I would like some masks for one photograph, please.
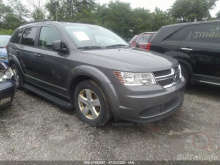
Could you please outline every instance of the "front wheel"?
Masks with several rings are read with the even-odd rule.
[[[87,80],[78,84],[74,92],[74,104],[76,112],[79,118],[83,121],[92,126],[101,126],[105,124],[110,120],[111,116],[109,105],[106,97],[103,91],[99,85],[95,82],[92,80]]]
[[[14,63],[11,67],[12,70],[14,74],[15,84],[17,89],[22,89],[23,79],[23,78],[18,68]]]

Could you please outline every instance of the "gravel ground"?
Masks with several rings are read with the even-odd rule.
[[[138,124],[126,122],[118,122],[112,121],[104,127],[98,128],[91,127],[79,120],[73,110],[64,110],[53,104],[27,91],[17,91],[12,106],[6,109],[0,111],[0,160],[220,160],[220,92],[220,88],[196,85],[187,89],[184,104],[180,111],[177,112],[168,118],[158,122],[147,124]]]

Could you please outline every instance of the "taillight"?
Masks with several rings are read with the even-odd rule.
[[[148,43],[147,46],[146,50],[147,49],[149,52],[151,45],[151,43]]]
[[[7,44],[5,48],[7,49]]]

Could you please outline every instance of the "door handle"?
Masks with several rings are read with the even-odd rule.
[[[41,57],[41,55],[37,53],[35,53],[34,56],[39,57]]]
[[[189,48],[181,48],[181,50],[189,51],[193,51],[193,49]]]

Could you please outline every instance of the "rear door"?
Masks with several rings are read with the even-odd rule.
[[[7,51],[9,59],[10,61],[13,57],[11,56],[16,56],[14,57],[19,58],[22,49],[21,48],[20,41],[22,36],[23,30],[21,27],[20,29],[16,29],[9,42],[7,46],[8,47]]]
[[[211,24],[202,24],[197,26],[192,32],[189,36],[187,40],[182,42],[180,46],[181,51],[189,55],[191,59],[193,66],[193,70],[197,79],[200,81],[213,81],[220,83],[220,23],[215,23]]]
[[[25,28],[23,34],[22,34],[20,50],[20,54],[18,55],[18,59],[25,74],[25,78],[26,80],[31,82],[33,81],[33,77],[37,74],[35,73],[36,63],[35,59],[36,51],[36,47],[35,49],[36,42],[36,38],[38,31],[38,26],[34,26],[36,27],[29,27]]]

